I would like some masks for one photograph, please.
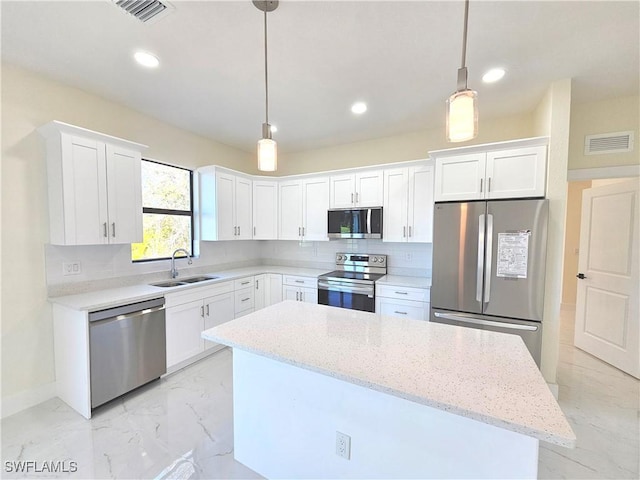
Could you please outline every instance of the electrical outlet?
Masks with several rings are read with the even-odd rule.
[[[413,253],[411,252],[406,252],[405,255],[405,260],[409,261],[413,260]]]
[[[338,431],[336,433],[336,454],[339,456],[344,458],[348,460],[350,459],[350,449],[351,437]]]
[[[73,262],[64,262],[63,265],[63,274],[64,276],[73,275],[77,275],[81,273],[81,264],[78,260]]]

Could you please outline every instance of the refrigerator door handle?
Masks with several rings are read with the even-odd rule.
[[[492,254],[493,232],[493,215],[488,213],[487,218],[487,231],[486,238],[487,246],[486,250],[485,273],[485,277],[484,302],[487,303],[490,301],[491,286],[492,266]]]
[[[434,312],[434,317],[477,325],[490,326],[516,330],[537,331],[539,327],[528,325],[517,324],[511,323],[477,319],[459,315],[442,313],[440,312]]]
[[[477,266],[476,285],[476,300],[482,303],[482,287],[484,272],[483,264],[484,254],[485,230],[485,214],[479,215],[478,225],[479,229],[478,238]]]

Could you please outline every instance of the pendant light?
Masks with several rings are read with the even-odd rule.
[[[268,72],[267,49],[267,13],[273,11],[278,7],[279,1],[277,0],[266,1],[252,0],[255,7],[264,12],[264,47],[265,69],[265,108],[266,112],[265,121],[262,125],[262,139],[258,141],[257,147],[258,161],[258,169],[261,171],[275,171],[277,168],[277,144],[272,138],[271,126],[269,125],[268,114]]]
[[[447,99],[446,126],[447,141],[452,142],[460,142],[469,140],[475,138],[478,133],[478,122],[477,93],[467,87],[467,69],[465,65],[466,55],[467,33],[469,0],[465,0],[463,39],[461,68],[458,69],[457,84],[457,90]]]

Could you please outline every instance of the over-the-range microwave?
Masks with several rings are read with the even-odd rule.
[[[328,238],[333,239],[355,238],[360,239],[366,238],[377,239],[382,239],[382,207],[374,207],[370,208],[329,209],[328,213]]]

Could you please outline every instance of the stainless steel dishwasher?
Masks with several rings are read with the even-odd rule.
[[[164,298],[160,298],[89,313],[91,407],[94,408],[157,378],[166,373],[166,339]]]

